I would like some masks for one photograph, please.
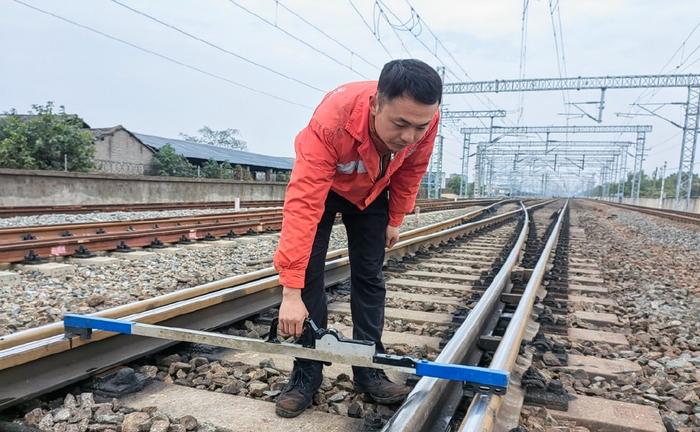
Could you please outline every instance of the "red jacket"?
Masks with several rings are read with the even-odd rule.
[[[360,209],[365,209],[388,185],[389,189],[389,225],[400,226],[405,214],[413,210],[420,181],[427,168],[438,128],[439,114],[435,115],[422,139],[395,154],[388,166],[385,175],[379,179],[380,157],[369,135],[370,104],[369,98],[377,92],[377,81],[366,81],[346,84],[328,93],[315,111],[307,127],[298,134],[295,140],[296,159],[285,195],[283,223],[280,240],[274,259],[274,266],[279,273],[281,286],[292,288],[303,288],[305,272],[319,221],[324,211],[326,197],[330,189],[356,205]]]

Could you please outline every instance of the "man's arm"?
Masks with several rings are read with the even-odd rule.
[[[401,167],[392,175],[389,187],[389,227],[396,228],[396,240],[398,240],[398,228],[402,223],[406,213],[411,212],[414,207],[421,180],[427,169],[433,149],[437,131],[438,119],[426,133],[416,149],[412,154],[405,159]]]
[[[283,224],[278,247],[274,257],[274,265],[279,274],[280,283],[283,287],[283,297],[279,315],[280,330],[283,334],[299,336],[303,328],[303,322],[308,313],[301,299],[301,290],[304,286],[304,277],[318,224],[324,211],[326,197],[331,186],[336,167],[337,156],[326,131],[313,118],[309,125],[297,135],[295,140],[296,160],[286,192],[283,214]]]

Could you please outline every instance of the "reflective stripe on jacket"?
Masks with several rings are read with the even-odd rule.
[[[323,213],[325,200],[330,189],[356,205],[361,210],[367,207],[385,188],[389,187],[389,224],[397,227],[402,223],[405,214],[412,212],[421,179],[427,168],[437,132],[438,112],[434,117],[422,139],[394,155],[383,176],[380,176],[380,157],[369,135],[370,97],[376,93],[377,81],[353,82],[342,86],[327,94],[315,111],[308,125],[296,136],[295,143],[296,158],[285,196],[283,224],[278,248],[274,257],[274,265],[280,276],[280,284],[290,288],[303,288],[305,272],[318,224]]]

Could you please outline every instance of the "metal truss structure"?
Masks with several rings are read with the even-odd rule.
[[[470,111],[444,111],[441,118],[444,120],[453,119],[478,118],[501,118],[506,116],[506,110],[472,110]]]
[[[457,83],[446,83],[443,87],[443,94],[488,93],[532,91],[577,90],[592,89],[619,89],[642,88],[687,87],[700,87],[700,74],[688,74],[686,75],[643,75],[621,76],[589,77],[552,78],[480,81]]]
[[[436,139],[435,146],[430,162],[428,170],[424,178],[424,183],[426,186],[428,198],[440,198],[441,187],[443,172],[443,150],[444,138],[441,133],[443,120],[452,120],[472,118],[490,118],[490,127],[493,128],[493,118],[501,118],[506,116],[506,110],[479,110],[457,111],[451,111],[441,108],[440,121],[440,131]],[[463,151],[462,160],[462,171],[464,174],[468,161],[468,154]],[[462,194],[464,183],[463,180],[460,184],[460,196]]]
[[[601,94],[597,116],[590,115],[578,106],[574,104],[583,114],[597,122],[601,123],[606,91],[611,89],[688,88],[688,95],[686,103],[677,180],[675,202],[677,208],[687,207],[690,200],[700,117],[700,75],[696,74],[676,75],[644,75],[524,79],[452,83],[446,83],[443,87],[443,94],[495,93],[537,91],[582,90],[600,90]],[[645,135],[649,130],[625,131],[638,133],[635,149],[634,169],[636,173],[641,173],[643,160]],[[489,133],[514,134],[543,133],[529,128],[494,128]],[[638,198],[640,183],[640,174],[635,174],[631,195]],[[482,131],[489,128],[472,128],[471,132],[462,130],[466,134],[487,133]],[[575,126],[580,130],[571,133],[583,133],[586,126]],[[465,134],[465,142],[469,141]],[[627,168],[622,164],[622,169]]]
[[[539,192],[546,191],[551,176],[561,180],[567,174],[572,173],[580,179],[590,180],[591,176],[583,171],[592,168],[600,171],[600,178],[603,182],[604,194],[608,196],[607,183],[618,182],[617,198],[622,199],[627,172],[627,154],[634,158],[634,166],[631,196],[638,199],[646,133],[652,130],[650,125],[614,126],[539,126],[476,128],[461,128],[464,135],[464,150],[467,155],[472,141],[472,135],[490,135],[489,141],[476,142],[474,192],[475,196],[486,196],[503,193],[515,193],[534,192],[522,189],[524,172],[530,175],[541,173],[542,177]],[[637,139],[628,141],[606,140],[557,140],[550,138],[554,134],[593,134],[634,133]],[[504,141],[504,137],[510,135],[531,135],[544,134],[546,138]],[[462,182],[466,183],[469,171],[464,169]],[[587,183],[581,187],[588,187]]]

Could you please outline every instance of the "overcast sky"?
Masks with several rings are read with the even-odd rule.
[[[525,62],[520,62],[523,1],[460,1],[384,0],[382,9],[392,24],[411,23],[411,4],[424,24],[411,32],[390,27],[373,0],[332,1],[268,0],[119,1],[220,48],[187,36],[108,0],[57,1],[21,0],[27,3],[152,52],[146,52],[32,9],[12,0],[0,1],[0,39],[4,48],[0,60],[0,112],[12,108],[25,113],[33,103],[52,101],[81,116],[94,128],[120,124],[133,131],[174,138],[181,132],[193,135],[203,124],[215,129],[238,128],[250,151],[292,157],[294,136],[306,123],[324,92],[344,82],[377,78],[382,65],[392,58],[414,57],[447,68],[446,82],[473,80],[518,79],[522,69],[525,77],[557,77],[564,66],[568,76],[674,73],[700,73],[700,29],[690,34],[700,22],[699,0],[648,1],[642,0],[560,0],[553,30],[549,0],[530,0],[528,10]],[[650,149],[644,170],[650,171],[668,161],[669,172],[677,169],[680,147],[680,129],[651,117],[619,118],[614,113],[635,111],[630,105],[642,95],[641,102],[685,102],[686,90],[664,89],[659,91],[609,90],[603,124],[651,124],[655,128],[646,141]],[[521,100],[517,94],[446,96],[449,110],[502,108],[509,112],[505,123],[532,126],[566,124],[562,92],[524,94],[522,118],[517,118]],[[448,173],[460,170],[461,142],[459,126],[480,126],[477,119],[446,127],[445,166]],[[570,92],[572,103],[598,99],[598,91]],[[682,123],[682,108],[670,105],[659,112]],[[564,61],[557,65],[554,32],[562,34]],[[292,14],[291,10],[341,43],[344,48]],[[595,125],[589,118],[573,118],[568,124]],[[237,58],[235,54],[261,64],[266,70]],[[274,24],[267,23],[239,7],[236,3]],[[238,86],[235,82],[273,96],[266,95]],[[380,42],[372,33],[376,28]]]

